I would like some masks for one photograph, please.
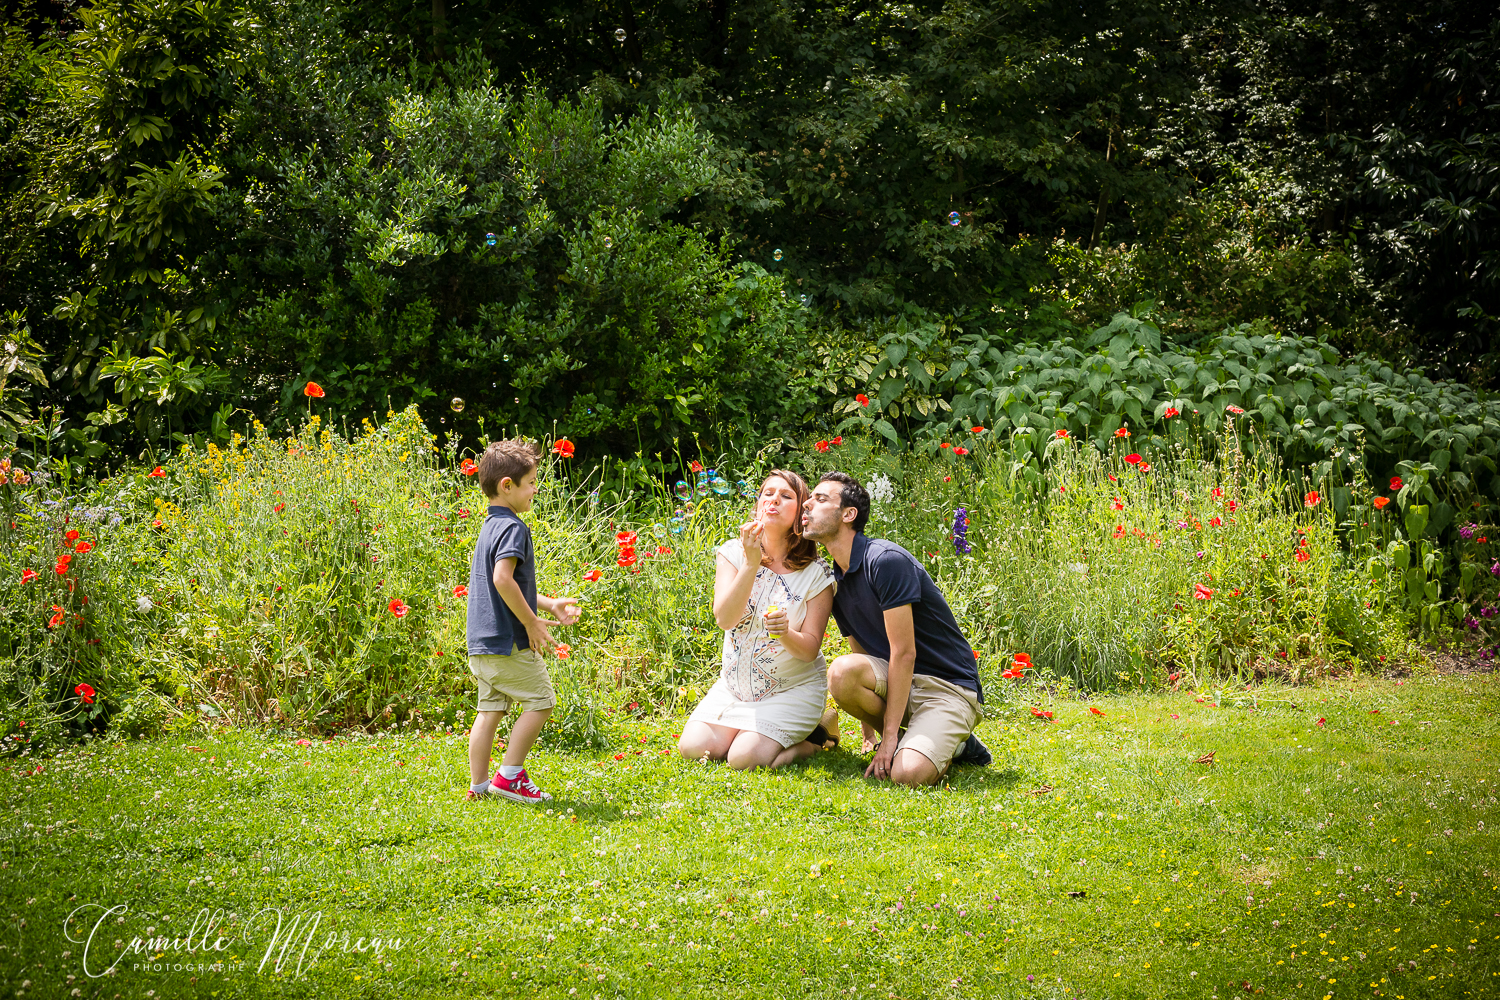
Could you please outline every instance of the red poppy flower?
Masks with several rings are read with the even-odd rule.
[[[1326,718],[1320,717],[1315,724],[1319,726],[1323,726],[1326,722]]]
[[[980,659],[980,652],[976,649],[971,651],[976,660]]]
[[[1151,471],[1151,465],[1148,463],[1142,462],[1139,467],[1140,471],[1147,472]]]
[[[567,644],[560,644],[555,647],[554,652],[559,659],[566,659],[570,658],[570,654],[571,646]]]
[[[971,433],[976,434],[980,434],[985,432],[986,428],[979,426],[971,427]]]
[[[93,546],[90,542],[82,541],[76,547],[76,552],[79,554],[86,554],[92,551]]]
[[[78,539],[80,536],[79,531],[71,529],[65,533],[65,539],[70,542]]]
[[[618,761],[623,760],[624,754],[614,754],[614,759]]]
[[[163,524],[160,519],[152,519],[151,525],[154,529],[165,530],[165,526]]]
[[[284,502],[278,503],[273,506],[273,511],[279,513],[283,511],[285,507],[285,503]]]
[[[1164,419],[1170,419],[1179,416],[1180,411],[1174,407],[1168,407],[1164,413]]]
[[[861,407],[868,407],[870,403],[868,396],[862,393],[858,393],[855,397],[856,403],[857,401]]]
[[[65,575],[69,569],[69,564],[72,557],[69,553],[58,557],[54,567],[56,574],[60,576]]]
[[[1127,438],[1131,436],[1131,432],[1127,428],[1122,426],[1123,427],[1117,429],[1114,433],[1114,437],[1119,438]]]
[[[461,464],[460,469],[461,473],[466,476],[471,476],[477,473],[477,464],[471,459],[465,459]]]
[[[21,582],[23,585],[28,584],[37,578],[38,574],[33,570],[28,568],[23,570],[21,577]]]
[[[603,575],[602,570],[596,568],[586,571],[583,575],[583,579],[590,582],[597,582]]]
[[[86,683],[80,683],[74,687],[75,694],[84,704],[92,704],[96,694],[96,690]]]
[[[969,449],[961,446],[955,446],[953,449],[954,454],[962,457],[969,454]]]
[[[552,452],[557,455],[564,458],[570,458],[574,456],[575,452],[575,445],[565,437],[557,440],[552,447]]]
[[[390,600],[388,607],[389,611],[398,619],[405,617],[410,610],[409,606],[405,605],[399,598]]]
[[[1212,598],[1214,591],[1200,583],[1194,583],[1194,598],[1198,600],[1207,600]]]
[[[1222,519],[1216,515],[1215,517],[1211,518],[1209,522],[1209,526],[1215,527],[1222,526]]]
[[[818,440],[814,446],[817,451],[821,453],[826,453],[829,449],[830,445],[828,440]]]
[[[1102,716],[1106,714],[1100,709],[1096,706],[1090,706],[1090,712],[1093,714]]]
[[[630,531],[619,531],[616,536],[617,545],[623,547],[634,546],[638,539],[637,533]]]
[[[454,587],[453,592],[455,597],[467,597],[469,592],[466,585],[459,585]]]
[[[1305,507],[1310,508],[1317,506],[1320,500],[1320,494],[1316,491],[1310,491],[1305,495],[1304,499]]]
[[[1373,502],[1374,506],[1377,510],[1384,509],[1390,502],[1389,498],[1382,496],[1377,496]]]
[[[671,547],[664,545],[659,545],[655,554],[659,556],[672,554],[673,550]]]
[[[1132,453],[1124,457],[1124,461],[1129,464],[1138,465],[1143,461],[1140,455],[1135,453]]]
[[[1031,714],[1035,717],[1048,721],[1052,720],[1054,716],[1053,712],[1049,710],[1043,710],[1033,707],[1031,710]]]
[[[1232,499],[1227,502],[1227,508],[1232,513],[1238,510],[1239,503]]]
[[[1124,505],[1121,499],[1115,496],[1112,500],[1112,509],[1117,511],[1124,510]]]
[[[1226,411],[1240,416],[1246,412],[1243,408],[1233,405],[1226,406]]]
[[[1211,491],[1211,497],[1216,499],[1222,497],[1223,493],[1222,489],[1218,487],[1214,487]]]
[[[64,610],[60,606],[54,605],[50,608],[54,613],[48,622],[47,627],[50,629],[55,627],[62,621],[65,616]]]
[[[1059,439],[1065,439],[1070,436],[1068,430],[1064,428],[1060,428],[1055,433],[1055,437]]]
[[[705,468],[696,460],[690,463],[690,472],[701,472]]]
[[[941,449],[948,449],[952,447],[950,443],[946,442],[942,442],[940,446]]]
[[[305,396],[313,398],[322,398],[326,395],[323,389],[319,384],[309,381],[305,387],[304,392]]]
[[[1028,653],[1016,653],[1013,659],[1016,666],[1026,670],[1032,668],[1031,658]]]
[[[617,564],[622,567],[629,567],[635,565],[637,561],[637,556],[633,549],[627,548],[621,550],[620,556],[617,559]]]
[[[1108,479],[1112,482],[1119,482],[1118,477],[1112,473],[1108,473]]]
[[[1012,668],[1002,672],[1001,677],[1005,679],[1014,679],[1023,677],[1025,675],[1022,671]]]
[[[148,475],[148,477],[157,478],[161,478],[166,476],[166,474],[161,466],[156,466]]]
[[[1391,478],[1389,485],[1391,490],[1395,491],[1401,489],[1404,481],[1398,476]]]
[[[830,443],[834,446],[838,446],[842,445],[842,436],[840,435],[832,439]]]

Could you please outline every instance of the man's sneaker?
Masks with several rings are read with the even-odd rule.
[[[531,803],[551,801],[553,796],[540,790],[530,779],[524,768],[514,779],[506,779],[497,771],[491,781],[490,792],[520,802]]]
[[[953,759],[952,763],[958,765],[987,766],[992,763],[992,755],[988,748],[983,744],[975,734],[970,734],[958,750]]]

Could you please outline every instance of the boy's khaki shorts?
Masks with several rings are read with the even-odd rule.
[[[975,694],[968,689],[939,678],[923,674],[914,674],[903,723],[905,731],[896,749],[913,749],[932,761],[940,776],[948,768],[958,748],[973,731],[981,717],[981,709]],[[882,698],[887,698],[889,663],[885,659],[865,654],[872,666],[877,680],[875,693]]]
[[[556,697],[542,657],[532,649],[520,649],[513,645],[511,655],[470,655],[468,661],[470,669],[478,681],[478,711],[508,712],[513,704],[519,704],[523,711],[535,711],[552,708],[556,703]]]

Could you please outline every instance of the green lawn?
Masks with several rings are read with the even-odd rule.
[[[1095,701],[1055,703],[1050,724],[996,692],[981,733],[996,753],[992,768],[960,770],[945,788],[907,793],[865,781],[857,755],[837,750],[780,773],[743,774],[675,758],[672,720],[621,721],[603,755],[540,747],[530,770],[558,799],[548,811],[496,801],[466,804],[463,736],[348,737],[299,747],[294,735],[228,731],[147,742],[99,743],[43,761],[7,759],[0,984],[6,996],[194,997],[741,996],[792,997],[1218,997],[1491,996],[1500,993],[1500,882],[1495,838],[1500,686],[1493,673],[1238,691],[1219,707],[1182,692]],[[265,956],[274,912],[280,910],[284,935],[302,918],[279,973]],[[113,974],[97,975],[137,938],[176,938],[120,959]],[[846,715],[845,744],[858,739]]]

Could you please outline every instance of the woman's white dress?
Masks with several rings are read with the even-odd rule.
[[[824,714],[827,690],[826,663],[820,652],[812,661],[796,659],[765,627],[763,614],[773,605],[786,610],[790,627],[800,629],[806,615],[806,602],[824,590],[836,586],[831,569],[821,557],[794,573],[782,575],[760,566],[739,624],[725,633],[720,677],[692,713],[691,720],[764,735],[786,748],[804,741]],[[737,570],[745,565],[744,551],[739,539],[731,539],[717,549]]]

